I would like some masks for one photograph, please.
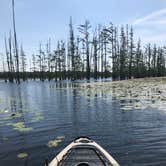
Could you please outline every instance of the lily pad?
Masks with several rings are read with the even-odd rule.
[[[23,116],[22,115],[21,113],[13,113],[9,115],[8,115],[3,118],[3,120],[10,120],[15,118],[19,118]]]
[[[63,140],[65,137],[63,136],[59,136],[55,139]]]
[[[134,110],[130,107],[123,107],[120,109],[127,111]]]
[[[47,145],[49,148],[56,147],[57,147],[59,143],[63,141],[64,137],[65,136],[58,136],[56,139],[52,140],[50,140],[47,144]]]
[[[32,122],[37,122],[43,120],[45,118],[40,114],[42,113],[35,113],[31,121]]]
[[[21,132],[26,132],[31,131],[34,129],[31,127],[25,127],[25,126],[24,122],[16,122],[18,123],[14,123],[10,124],[15,128],[13,129],[17,130]]]
[[[6,137],[3,137],[2,140],[5,141],[10,140]]]
[[[28,156],[28,154],[26,153],[19,153],[17,156],[17,157],[22,159],[23,158],[27,158]]]
[[[1,109],[0,112],[0,114],[4,113],[8,113],[9,111],[6,107],[5,109]]]

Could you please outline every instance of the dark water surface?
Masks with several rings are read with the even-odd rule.
[[[25,82],[20,85],[0,83],[0,166],[43,166],[46,158],[50,160],[63,148],[71,142],[76,137],[81,135],[88,136],[93,139],[103,147],[123,166],[166,166],[166,114],[162,111],[156,109],[148,108],[143,110],[123,111],[120,108],[121,101],[105,94],[99,89],[97,94],[92,94],[91,91],[84,90],[80,90],[80,84],[64,83],[32,82]],[[46,145],[50,140],[54,140],[57,136],[65,136],[64,140],[56,146],[58,147],[50,148]],[[29,131],[19,131],[15,124],[21,122]],[[21,158],[16,157],[20,153],[28,153],[28,158]]]

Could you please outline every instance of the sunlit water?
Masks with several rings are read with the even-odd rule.
[[[166,115],[164,111],[150,107],[139,109],[131,109],[127,111],[121,109],[123,105],[129,101],[120,99],[111,94],[103,92],[99,87],[93,94],[89,87],[80,88],[81,83],[73,83],[35,82],[25,82],[18,86],[18,85],[6,83],[0,83],[0,162],[0,166],[25,166],[43,166],[46,158],[50,160],[63,148],[71,142],[76,137],[81,135],[88,136],[93,139],[103,147],[123,166],[157,166],[166,165]],[[55,147],[49,147],[48,142],[57,138],[58,136],[62,136],[65,138]],[[29,157],[21,158],[17,157],[21,153],[26,153]]]

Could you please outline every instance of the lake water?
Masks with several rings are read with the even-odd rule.
[[[119,162],[121,166],[166,166],[166,114],[164,111],[150,107],[149,106],[143,109],[132,109],[129,111],[125,111],[121,109],[122,105],[128,101],[124,99],[121,100],[108,93],[103,92],[103,90],[99,88],[94,93],[88,86],[82,88],[80,83],[72,83],[36,82],[31,81],[22,83],[19,85],[7,83],[0,83],[0,166],[25,166],[43,166],[46,158],[50,160],[63,148],[69,144],[74,138],[82,135],[87,136],[93,139],[103,147]],[[55,147],[48,147],[48,142],[57,138],[58,136],[62,136],[65,138]],[[19,158],[17,154],[26,153],[28,156],[24,158]]]

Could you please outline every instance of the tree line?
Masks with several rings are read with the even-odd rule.
[[[20,80],[34,79],[40,79],[41,81],[48,80],[62,80],[69,79],[67,80],[88,79],[93,78],[95,79],[112,77],[113,80],[121,80],[134,78],[155,77],[165,76],[166,70],[165,63],[166,51],[165,47],[159,47],[155,44],[142,45],[140,38],[136,42],[134,35],[133,27],[128,25],[117,27],[111,23],[108,25],[99,25],[93,29],[87,19],[85,23],[80,25],[75,29],[72,22],[72,18],[70,18],[69,25],[69,38],[67,42],[62,40],[57,41],[56,45],[51,43],[51,39],[49,39],[43,47],[40,43],[38,54],[28,55],[30,57],[30,66],[27,65],[27,56],[24,51],[23,46],[18,44],[16,34],[14,12],[14,3],[13,5],[13,22],[14,32],[12,36],[11,31],[8,38],[5,38],[5,52],[3,60],[3,72],[0,73],[0,77],[5,79],[5,81],[20,83]],[[54,45],[54,49],[52,49],[52,45]]]

